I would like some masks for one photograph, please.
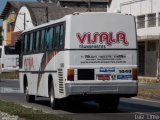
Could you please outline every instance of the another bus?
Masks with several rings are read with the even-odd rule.
[[[9,72],[18,71],[19,69],[19,55],[15,48],[15,46],[3,45],[2,44],[1,57],[1,65],[0,63],[1,68],[1,72]]]
[[[1,72],[1,56],[2,46],[0,46],[0,74]]]
[[[66,98],[74,98],[78,100],[94,100],[99,103],[100,107],[111,111],[116,111],[118,106],[120,97],[132,97],[137,95],[138,84],[137,83],[137,44],[136,35],[135,20],[133,16],[114,13],[99,12],[97,13],[93,12],[87,13],[75,13],[62,18],[24,31],[19,42],[21,43],[20,66],[20,91],[26,94],[26,100],[29,102],[33,102],[36,96],[50,97],[51,108],[57,109],[62,101],[64,102]]]

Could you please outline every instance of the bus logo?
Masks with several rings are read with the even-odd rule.
[[[27,71],[28,70],[34,69],[34,65],[33,58],[31,57],[27,58],[25,58],[24,61],[24,67]]]
[[[123,44],[123,45],[127,46],[129,45],[129,41],[128,43],[126,35],[124,32],[120,31],[121,32],[116,33],[115,37],[113,33],[114,32],[108,32],[110,33],[105,32],[101,32],[101,33],[96,32],[93,34],[92,35],[89,31],[88,33],[86,32],[82,34],[81,33],[77,33],[76,35],[78,40],[80,44],[83,44],[87,42],[87,44],[96,44],[98,41],[100,44],[104,44],[104,43],[109,46],[112,46],[112,44],[117,43],[118,43],[122,42]]]

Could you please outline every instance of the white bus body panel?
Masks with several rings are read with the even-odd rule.
[[[23,56],[23,67],[20,71],[29,71],[20,73],[20,80],[21,92],[24,92],[24,86],[23,79],[26,74],[29,84],[29,94],[33,95],[44,96],[48,97],[48,78],[50,74],[53,78],[54,82],[55,96],[57,98],[64,98],[70,95],[96,94],[137,94],[137,81],[131,78],[131,72],[132,68],[137,68],[137,50],[135,23],[133,16],[128,16],[119,14],[97,13],[81,13],[78,15],[69,15],[61,19],[41,26],[49,25],[54,24],[58,22],[65,22],[66,26],[65,31],[65,37],[64,50],[59,51],[55,51],[30,55]],[[94,80],[78,80],[78,69],[94,69]],[[97,75],[100,74],[111,74],[116,75],[116,79],[105,80],[107,81],[98,80]],[[74,81],[67,81],[67,69],[71,69],[69,68],[74,69]],[[130,73],[121,74],[119,70],[129,70]],[[123,76],[128,76],[128,78],[123,79]],[[32,61],[30,65],[27,61]],[[45,66],[42,65],[42,61],[44,62]],[[52,59],[48,60],[51,56]],[[119,80],[117,75],[119,74]],[[36,29],[40,27],[34,28]],[[40,74],[37,73],[40,72]]]
[[[91,49],[89,46],[88,48],[83,48],[83,44],[85,47],[88,45],[94,45],[92,46],[100,45],[105,45],[105,47],[103,46],[103,48],[99,48],[93,47],[92,49],[134,49],[137,48],[136,38],[136,34],[134,17],[129,15],[116,14],[98,13],[92,13],[88,14],[83,14],[72,16],[71,17],[68,21],[66,26],[69,26],[69,30],[67,31],[67,35],[68,35],[65,42],[65,48],[72,49]],[[116,40],[116,35],[121,32],[123,32],[126,38],[126,41],[121,40],[116,42],[112,42]],[[107,42],[111,44],[106,44],[105,38],[101,39],[104,41],[101,43],[100,42],[100,35],[104,33],[108,34],[108,38]],[[82,39],[84,36],[82,35],[86,35],[86,37],[84,39],[84,41],[81,45],[77,38],[77,33]],[[90,34],[91,39],[89,44],[87,33],[88,34]],[[98,41],[92,42],[94,39],[94,34]],[[125,42],[128,43],[129,44],[125,44]],[[105,37],[105,34],[104,36],[101,37]]]
[[[6,46],[2,46],[1,59],[1,71],[4,72],[11,72],[19,70],[19,55],[17,54],[5,54],[5,48],[4,47]]]
[[[2,50],[2,46],[0,46],[0,74],[2,72],[1,67],[1,58]]]

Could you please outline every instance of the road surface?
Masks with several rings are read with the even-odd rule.
[[[137,120],[135,119],[142,120],[157,120],[157,118],[159,118],[158,120],[160,120],[160,102],[158,101],[153,101],[136,98],[122,98],[120,101],[120,102],[117,113],[107,113],[103,111],[101,111],[98,105],[92,101],[87,103],[88,102],[78,105],[69,105],[65,107],[60,108],[60,110],[52,110],[49,106],[49,99],[47,98],[36,98],[36,102],[34,103],[29,103],[25,102],[25,95],[20,93],[19,92],[19,85],[18,81],[1,81],[0,84],[0,99],[10,101],[12,101],[16,103],[21,104],[27,107],[32,107],[35,109],[39,109],[49,113],[53,113],[53,114],[65,116],[74,120],[121,120]],[[151,118],[154,117],[154,119]]]

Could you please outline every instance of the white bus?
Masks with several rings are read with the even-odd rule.
[[[0,74],[1,72],[1,56],[2,46],[0,46]]]
[[[1,67],[1,72],[9,72],[18,71],[19,69],[19,57],[18,53],[15,49],[15,46],[3,45],[2,44],[1,55],[1,60],[0,67],[1,65],[0,69]]]
[[[120,97],[132,97],[137,95],[137,43],[136,36],[135,21],[133,16],[111,13],[102,12],[98,13],[90,12],[92,13],[77,13],[66,16],[62,18],[30,29],[23,32],[20,42],[21,42],[20,69],[20,91],[26,94],[26,101],[31,102],[35,101],[35,96],[41,96],[50,98],[51,107],[55,109],[59,106],[60,101],[65,100],[65,98],[74,98],[78,100],[94,100],[99,103],[100,107],[112,111],[116,110],[118,106]]]

